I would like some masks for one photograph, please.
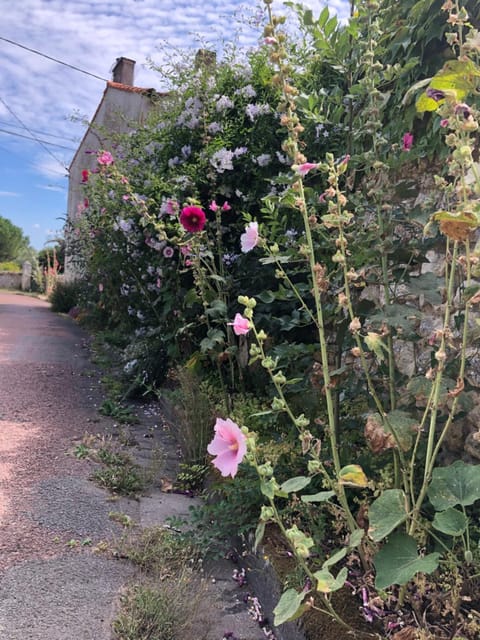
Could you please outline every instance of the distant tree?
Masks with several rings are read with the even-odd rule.
[[[0,217],[0,262],[12,260],[16,260],[22,252],[29,247],[30,242],[28,237],[23,234],[23,231],[9,220],[1,216]]]

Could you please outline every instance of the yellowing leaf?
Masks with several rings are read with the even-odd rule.
[[[340,472],[339,479],[341,484],[350,486],[359,487],[365,487],[368,483],[368,479],[360,465],[351,464],[353,465],[348,465],[342,468]]]
[[[450,97],[456,102],[462,102],[467,95],[475,90],[479,84],[480,70],[473,61],[465,61],[453,60],[447,62],[441,70],[432,78],[426,91],[420,95],[416,102],[416,108],[418,112],[429,111],[435,111],[442,103],[446,97]],[[440,92],[439,99],[434,99],[429,95],[429,90],[436,90]],[[443,92],[444,97],[440,96]]]

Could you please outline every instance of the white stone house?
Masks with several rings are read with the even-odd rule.
[[[99,104],[87,130],[71,162],[69,169],[69,181],[67,209],[65,275],[65,279],[75,279],[74,257],[69,251],[69,242],[68,231],[72,223],[81,213],[84,197],[84,190],[82,186],[82,171],[94,169],[97,164],[95,152],[102,149],[110,150],[111,142],[111,134],[131,131],[144,122],[161,95],[154,90],[134,86],[134,73],[135,61],[124,57],[119,57],[114,65],[112,81],[108,81]]]

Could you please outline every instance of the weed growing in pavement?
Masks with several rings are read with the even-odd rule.
[[[189,573],[182,572],[173,580],[165,581],[161,583],[147,581],[130,588],[120,599],[120,612],[113,624],[114,640],[179,640],[189,636],[200,639],[206,636],[198,629],[197,616],[202,597],[197,585],[193,589]]]
[[[173,577],[181,572],[183,567],[195,568],[199,562],[199,552],[192,540],[185,535],[160,526],[144,528],[139,532],[133,532],[122,537],[117,546],[118,555],[127,558],[139,567],[146,574],[164,579],[168,577]]]
[[[119,556],[129,559],[142,570],[143,578],[140,583],[132,587],[121,597],[120,612],[113,624],[115,640],[181,640],[192,632],[196,638],[202,638],[203,634],[198,622],[197,613],[204,594],[202,583],[194,576],[193,569],[197,566],[198,554],[194,547],[181,535],[161,527],[152,527],[123,536],[118,544],[116,551]]]
[[[134,522],[130,516],[126,514],[119,512],[112,511],[108,513],[109,519],[117,523],[126,528],[134,527]]]
[[[102,404],[99,411],[102,415],[108,416],[113,418],[119,422],[124,424],[127,423],[134,423],[137,419],[132,412],[130,408],[126,407],[119,402],[115,400],[111,399],[106,399]]]
[[[92,479],[105,488],[113,493],[126,496],[135,496],[141,493],[145,488],[145,481],[140,467],[136,464],[126,455],[122,454],[121,458],[119,458],[120,462],[105,463],[104,467],[95,471],[92,475]]]

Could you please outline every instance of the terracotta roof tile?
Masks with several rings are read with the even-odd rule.
[[[152,93],[153,89],[142,88],[111,81],[107,81],[107,86],[117,89],[130,92],[144,94],[148,94]]]

